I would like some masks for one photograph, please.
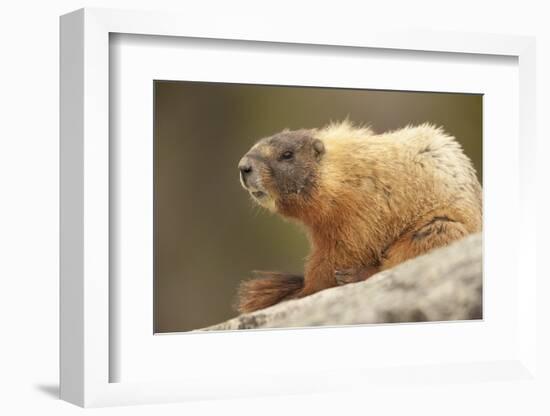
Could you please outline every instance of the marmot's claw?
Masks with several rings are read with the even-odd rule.
[[[355,274],[355,269],[336,269],[335,272],[336,275],[346,275]]]
[[[339,269],[334,271],[334,273],[336,281],[338,285],[342,285],[350,283],[357,281],[357,271],[354,269]]]

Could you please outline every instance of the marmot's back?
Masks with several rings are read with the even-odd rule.
[[[410,170],[406,173],[416,176],[420,185],[416,190],[417,196],[423,195],[428,191],[434,195],[431,199],[434,208],[452,211],[457,220],[462,221],[471,232],[481,231],[482,192],[476,173],[470,159],[465,155],[461,146],[455,138],[446,134],[442,128],[438,128],[428,124],[418,126],[405,128],[394,133],[394,137],[398,142],[402,142],[406,160],[410,160]]]
[[[481,188],[471,161],[463,152],[459,143],[441,129],[428,124],[405,128],[381,134],[374,134],[369,128],[357,128],[346,122],[322,129],[319,136],[325,143],[327,150],[326,158],[321,164],[321,182],[326,185],[326,193],[335,197],[342,195],[355,200],[364,209],[377,212],[370,217],[379,224],[385,222],[382,232],[399,233],[418,218],[440,209],[452,211],[454,217],[465,223],[472,233],[481,229]],[[377,227],[374,223],[368,226],[376,232]]]

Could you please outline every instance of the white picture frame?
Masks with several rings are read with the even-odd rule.
[[[517,58],[519,91],[518,122],[519,151],[516,170],[510,171],[520,188],[513,190],[517,234],[510,249],[518,257],[514,275],[522,269],[522,279],[516,281],[518,288],[513,316],[517,323],[510,339],[518,344],[489,361],[485,355],[459,364],[443,360],[438,364],[427,364],[420,359],[415,363],[414,380],[433,379],[434,374],[443,379],[477,381],[485,379],[521,380],[535,375],[536,317],[535,293],[536,277],[534,255],[535,241],[534,192],[531,179],[534,174],[535,110],[535,42],[531,37],[454,33],[403,32],[356,29],[348,32],[328,33],[314,26],[304,33],[296,29],[244,20],[237,25],[222,20],[207,26],[203,21],[186,15],[100,9],[83,9],[61,17],[61,375],[61,398],[81,406],[100,406],[189,400],[199,398],[242,397],[273,394],[330,391],[383,382],[411,380],[410,367],[392,368],[386,365],[376,368],[371,363],[364,368],[352,368],[344,363],[319,369],[311,367],[294,370],[281,368],[279,372],[265,371],[261,377],[236,376],[215,368],[202,372],[196,369],[182,376],[180,368],[177,375],[163,379],[153,377],[147,381],[113,381],[112,366],[120,358],[112,347],[112,313],[115,309],[109,277],[113,270],[110,255],[110,229],[113,225],[110,208],[112,161],[110,157],[109,102],[110,87],[109,60],[110,34],[148,35],[168,37],[214,39],[308,45],[436,52],[444,54],[499,55]],[[322,332],[294,331],[274,331],[277,337],[312,339]],[[236,347],[248,341],[239,334],[218,334]],[[201,334],[207,343],[220,342],[210,334]],[[336,336],[325,328],[326,337]],[[364,329],[356,328],[356,335]],[[512,157],[514,148],[507,152]]]

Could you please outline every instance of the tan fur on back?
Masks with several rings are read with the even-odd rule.
[[[351,123],[344,121],[320,129],[315,136],[324,142],[326,149],[326,156],[321,162],[319,177],[319,207],[340,226],[335,230],[349,246],[342,249],[336,267],[345,267],[347,262],[354,263],[355,254],[365,260],[364,250],[367,246],[372,252],[373,258],[381,256],[384,249],[409,229],[413,229],[434,216],[445,216],[464,225],[469,234],[481,230],[481,189],[470,161],[464,154],[458,142],[441,129],[428,124],[398,130],[377,135],[366,127],[354,127]],[[340,221],[338,217],[345,217],[345,221]]]

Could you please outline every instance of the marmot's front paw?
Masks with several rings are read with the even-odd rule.
[[[340,269],[334,271],[335,278],[338,285],[343,285],[351,283],[357,282],[361,279],[358,278],[358,273],[356,269]]]
[[[359,282],[367,279],[379,271],[379,268],[375,266],[368,266],[363,268],[357,269],[352,268],[348,269],[339,269],[334,271],[335,279],[338,285],[343,285],[351,283]]]

